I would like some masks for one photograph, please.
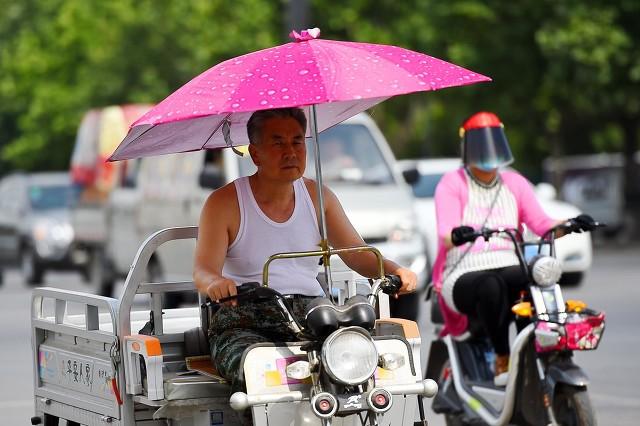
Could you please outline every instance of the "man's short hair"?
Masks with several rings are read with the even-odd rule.
[[[302,128],[304,133],[306,133],[306,127],[307,121],[304,112],[301,108],[294,107],[290,108],[284,108],[264,110],[260,110],[253,113],[247,123],[247,132],[250,143],[254,144],[259,142],[261,133],[265,122],[272,118],[293,118],[299,123]]]

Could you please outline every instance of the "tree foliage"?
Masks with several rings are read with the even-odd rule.
[[[385,0],[308,0],[312,26],[320,26],[323,37],[400,45],[448,60],[492,77],[492,83],[401,97],[383,103],[372,111],[399,156],[455,155],[458,148],[457,127],[466,116],[481,109],[495,111],[503,119],[519,166],[531,175],[539,170],[539,160],[548,155],[614,150],[636,151],[637,147],[640,118],[640,3],[636,0],[523,0],[511,3],[498,0],[407,1]],[[131,102],[157,102],[204,69],[226,58],[280,43],[287,1],[253,0],[193,0],[187,1],[123,0],[106,2],[101,0],[0,0],[0,155],[5,168],[45,169],[66,167],[78,121],[87,108]]]
[[[277,31],[281,27],[277,5],[267,0],[236,0],[231,8],[225,0],[160,1],[150,0],[121,0],[115,1],[89,0],[26,0],[22,1],[0,0],[0,8],[4,11],[0,18],[0,143],[3,160],[12,166],[28,169],[64,168],[68,163],[76,128],[83,113],[92,107],[133,102],[156,102],[214,63],[246,52],[275,44]]]

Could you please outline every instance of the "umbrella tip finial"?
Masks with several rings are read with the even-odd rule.
[[[315,39],[319,37],[321,32],[319,28],[316,27],[311,29],[303,30],[299,33],[293,29],[289,35],[290,38],[297,42],[306,41]]]

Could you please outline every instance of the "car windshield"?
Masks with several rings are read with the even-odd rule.
[[[442,178],[443,174],[420,174],[417,182],[412,185],[412,189],[415,197],[422,198],[433,198],[434,196],[436,187],[441,178]]]
[[[320,150],[322,162],[322,170],[323,180],[328,183],[333,182],[360,183],[371,184],[388,184],[393,183],[393,177],[386,161],[367,127],[356,124],[342,124],[326,130],[320,134]],[[315,177],[315,153],[309,138],[307,148],[307,167],[305,175],[309,177]]]
[[[31,185],[29,188],[29,199],[31,207],[35,210],[44,210],[66,208],[71,206],[75,198],[75,191],[71,185]]]
[[[319,134],[323,181],[327,183],[337,182],[375,184],[389,184],[394,182],[393,175],[379,148],[366,126],[357,124],[340,124],[324,131]],[[315,179],[315,153],[311,138],[307,138],[307,162],[305,176]],[[256,169],[249,156],[245,155],[240,162],[240,175],[248,175],[254,173]]]

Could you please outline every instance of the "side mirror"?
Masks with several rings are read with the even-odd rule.
[[[536,195],[541,199],[548,201],[555,200],[557,197],[557,192],[553,185],[543,182],[536,185],[535,188]]]
[[[216,167],[208,165],[209,166],[205,166],[199,176],[199,183],[200,187],[210,189],[217,189],[224,185],[225,181],[221,170]]]
[[[419,173],[417,169],[413,168],[412,169],[404,170],[403,169],[402,174],[405,180],[408,184],[413,186],[419,179]]]

